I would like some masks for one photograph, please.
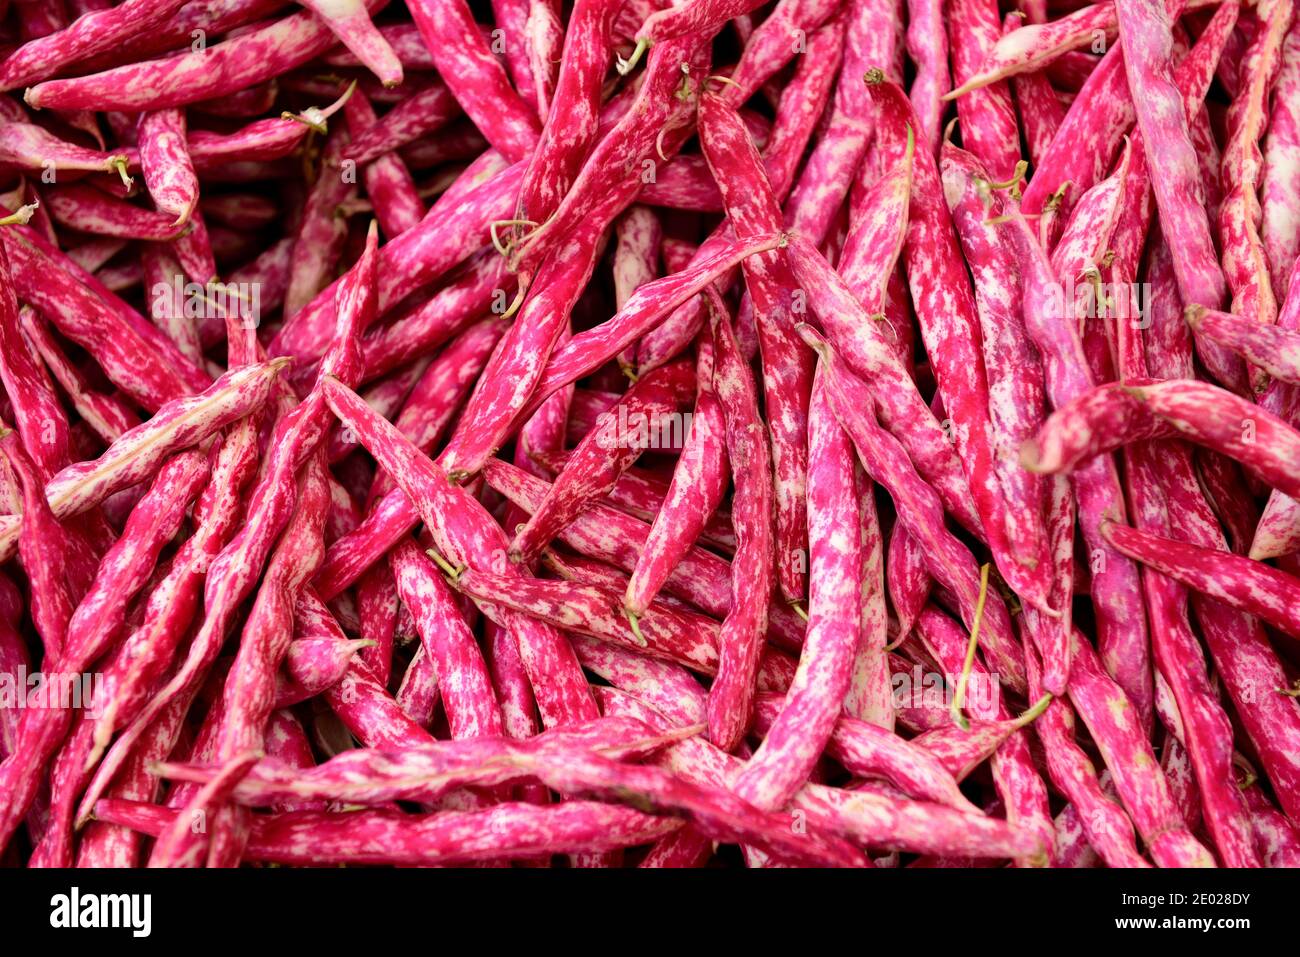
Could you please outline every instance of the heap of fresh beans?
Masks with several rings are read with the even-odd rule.
[[[1300,18],[1287,0],[526,0],[0,0],[0,407],[0,863],[10,866],[467,865],[481,866],[1300,867]]]

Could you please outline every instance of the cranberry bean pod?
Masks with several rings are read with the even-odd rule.
[[[364,164],[363,177],[366,193],[369,197],[385,237],[391,239],[417,226],[425,214],[424,204],[418,193],[413,177],[400,156],[386,153]],[[376,124],[377,119],[373,109],[363,93],[356,91],[348,100],[344,108],[349,134],[353,141]]]
[[[403,64],[385,37],[373,24],[366,6],[361,0],[302,0],[304,6],[313,11],[345,46],[387,87],[400,86],[403,81]]]
[[[552,806],[506,803],[478,811],[451,811],[415,816],[389,811],[365,811],[346,813],[297,812],[257,819],[247,847],[248,859],[289,864],[335,863],[432,865],[458,864],[570,852],[597,852],[648,843],[682,826],[679,820],[594,801],[572,801]],[[152,834],[161,834],[179,812],[114,799],[96,805],[96,819],[133,827]]]
[[[815,380],[809,415],[809,474],[808,495],[810,558],[809,627],[792,687],[765,734],[763,742],[734,784],[738,794],[761,807],[783,807],[808,778],[818,757],[830,739],[849,686],[862,623],[861,588],[863,561],[861,536],[851,533],[859,520],[855,498],[853,447],[830,408],[823,380]]]
[[[961,543],[945,529],[937,497],[910,465],[900,444],[871,419],[872,403],[859,379],[854,378],[828,345],[807,330],[804,337],[822,355],[830,404],[855,445],[860,460],[869,473],[890,492],[906,529],[922,545],[931,574],[957,592],[965,620],[973,622],[978,576],[973,558]],[[1013,687],[1023,688],[1024,672],[1019,648],[1010,629],[1010,620],[1000,600],[995,597],[986,607],[984,646],[986,653],[995,657],[998,672]]]
[[[529,566],[560,529],[567,525],[590,503],[610,490],[617,479],[653,441],[668,424],[695,381],[689,362],[660,368],[636,382],[614,409],[607,413],[605,421],[575,449],[554,481],[544,500],[514,537],[510,547],[511,560]]]
[[[767,622],[767,609],[772,593],[773,518],[771,460],[757,408],[757,397],[751,371],[741,357],[726,314],[714,309],[711,320],[714,355],[713,386],[725,417],[728,455],[736,488],[733,515],[738,545],[732,563],[732,600],[720,633],[718,674],[709,692],[708,719],[710,740],[724,751],[732,751],[740,742],[751,719],[754,680]]]
[[[143,112],[139,121],[138,144],[142,173],[151,197],[159,211],[174,216],[174,226],[183,226],[188,220],[198,198],[199,186],[196,172],[186,148],[186,121],[184,111],[176,109]]]
[[[523,169],[520,164],[489,177],[440,209],[451,193],[444,194],[417,227],[384,244],[380,251],[378,308],[380,315],[419,288],[433,281],[487,244],[489,223],[509,214]],[[324,354],[334,324],[333,307],[335,282],[323,290],[280,329],[268,350],[275,355],[290,355],[313,361]]]
[[[952,87],[948,64],[949,56],[947,35],[944,25],[944,6],[933,0],[908,0],[908,25],[906,35],[906,46],[908,54],[917,69],[909,94],[919,125],[916,131],[917,137],[931,155],[937,155],[942,133],[943,98]]]
[[[699,389],[686,445],[679,459],[663,504],[653,518],[653,523],[636,562],[623,602],[625,610],[634,617],[642,614],[703,530],[709,516],[714,513],[724,494],[730,475],[725,442],[725,419],[712,385],[711,349],[702,348],[698,367]]]
[[[190,500],[206,477],[206,455],[198,451],[183,452],[162,468],[149,493],[135,509],[121,537],[106,554],[89,589],[67,623],[66,639],[45,668],[56,674],[77,674],[91,666],[110,646],[124,624],[129,602],[150,576],[163,546],[176,533]],[[4,781],[7,798],[0,812],[0,843],[6,843],[19,818],[27,812],[40,780],[39,767],[53,754],[66,733],[74,715],[67,709],[35,709],[25,712],[14,754],[0,768],[0,780]]]
[[[1269,91],[1280,68],[1284,42],[1292,21],[1293,5],[1289,0],[1275,0],[1257,5],[1256,13],[1261,25],[1246,51],[1239,69],[1240,86],[1227,113],[1227,138],[1220,163],[1224,195],[1218,221],[1224,275],[1232,295],[1232,312],[1252,321],[1269,324],[1277,321],[1277,309],[1266,251],[1259,234],[1262,211],[1258,197],[1264,159],[1259,146],[1268,118]],[[1219,303],[1199,300],[1202,304],[1214,309]],[[1188,305],[1199,301],[1185,296]]]
[[[405,542],[390,554],[390,563],[402,601],[411,609],[425,649],[434,663],[453,738],[501,736],[502,721],[485,664],[472,634],[466,625],[441,575],[413,543]]]
[[[574,5],[565,31],[558,78],[553,94],[549,97],[546,119],[520,188],[516,219],[542,224],[554,213],[578,175],[596,139],[602,102],[602,85],[611,60],[611,29],[620,4],[611,0],[579,0]]]
[[[1141,730],[1133,706],[1121,688],[1106,675],[1090,645],[1076,632],[1069,692],[1070,700],[1087,727],[1113,777],[1117,791],[1155,863],[1161,867],[1215,866],[1211,855],[1184,827],[1180,816],[1170,797],[1167,784]]]
[[[323,52],[335,41],[328,27],[311,12],[303,12],[242,33],[218,44],[172,57],[131,64],[80,77],[44,81],[29,88],[23,97],[33,108],[63,110],[78,109],[115,110],[133,112],[174,107],[225,96],[297,67]],[[366,0],[367,8],[377,7],[381,0]]]
[[[473,19],[468,4],[461,0],[414,0],[408,8],[433,58],[440,75],[464,110],[491,143],[513,162],[529,156],[537,145],[539,125],[536,117],[511,86],[505,70],[492,54]]]
[[[353,393],[335,380],[325,379],[325,393],[336,414],[347,424],[418,507],[418,514],[428,526],[442,555],[459,566],[508,570],[505,535],[480,505],[448,481],[441,469],[419,452],[390,424],[378,417]],[[549,726],[569,718],[589,716],[594,707],[584,681],[571,649],[557,631],[525,622],[522,616],[511,616],[510,625],[519,624],[518,637],[545,723]]]
[[[436,82],[416,91],[389,110],[379,121],[355,136],[347,151],[347,158],[361,164],[370,162],[387,153],[394,152],[424,136],[439,130],[460,115],[460,109],[451,93],[443,83]]]

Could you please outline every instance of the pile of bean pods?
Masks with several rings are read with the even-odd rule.
[[[1043,867],[1300,867],[1300,35],[1291,0],[474,0],[0,0],[0,447],[0,864],[85,867],[286,865]]]

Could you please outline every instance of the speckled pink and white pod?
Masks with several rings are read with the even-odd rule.
[[[387,152],[359,165],[363,166],[362,178],[375,215],[386,238],[394,238],[417,226],[424,216],[425,207],[409,169],[399,155]],[[343,107],[349,135],[354,140],[377,124],[377,116],[363,92],[355,89]]]
[[[332,33],[313,13],[303,12],[240,34],[221,43],[177,56],[126,65],[87,76],[41,82],[29,88],[24,96],[30,107],[60,110],[96,109],[132,112],[180,106],[231,94],[291,69],[324,52],[334,40]],[[380,0],[366,0],[367,8],[377,7]]]
[[[621,4],[614,0],[579,0],[573,7],[565,32],[555,88],[548,98],[545,122],[520,189],[516,218],[539,225],[545,222],[556,210],[581,170],[597,134],[602,103],[602,85],[612,57],[612,26]]]
[[[651,445],[651,437],[662,433],[662,423],[670,418],[695,388],[694,370],[688,361],[659,368],[637,381],[614,408],[604,414],[621,422],[646,424],[644,441],[626,426],[620,431],[617,423],[611,428],[597,427],[572,453],[548,490],[547,495],[516,534],[510,545],[511,560],[530,565],[543,548],[589,504],[612,489],[619,476]]]
[[[925,551],[930,573],[956,593],[965,619],[972,624],[978,589],[978,569],[967,548],[944,527],[941,506],[935,493],[912,468],[901,445],[873,420],[873,404],[863,383],[852,374],[830,346],[806,330],[806,340],[816,345],[826,369],[826,387],[831,407],[853,441],[859,457],[870,476],[889,491],[899,512],[900,520]],[[985,610],[986,651],[996,656],[999,673],[1012,687],[1024,688],[1024,672],[1019,647],[1012,633],[1005,606],[995,596]]]
[[[506,536],[479,503],[448,481],[446,474],[345,386],[335,380],[326,379],[324,392],[334,412],[349,426],[411,500],[433,536],[440,554],[457,565],[501,572],[514,568],[507,558]],[[513,614],[509,624],[517,624],[522,656],[529,671],[545,724],[550,726],[565,720],[591,717],[594,706],[571,648],[559,632]]]
[[[854,494],[853,446],[831,410],[821,377],[814,381],[809,416],[808,498],[810,561],[809,627],[794,680],[777,716],[769,723],[763,742],[734,784],[738,794],[767,809],[784,806],[807,778],[831,735],[849,687],[862,624],[861,582],[863,577],[863,546]]]
[[[385,154],[396,151],[421,137],[440,129],[460,115],[460,108],[448,88],[436,79],[416,91],[396,105],[374,124],[354,137],[346,152],[347,157],[360,164],[372,161]]]

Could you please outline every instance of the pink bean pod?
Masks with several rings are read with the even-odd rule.
[[[1142,600],[1136,567],[1108,546],[1099,530],[1103,521],[1126,512],[1115,463],[1100,456],[1073,476],[1080,520],[1085,542],[1093,555],[1100,556],[1097,574],[1106,584],[1093,589],[1099,620],[1099,647],[1107,668],[1126,690],[1145,721],[1151,720],[1151,672],[1144,616],[1131,614]],[[1044,356],[1047,393],[1057,409],[1088,390],[1092,384],[1074,319],[1064,313],[1058,283],[1040,245],[1018,214],[1009,227],[1022,270],[1022,293],[1027,331]]]
[[[714,354],[713,387],[723,411],[726,427],[728,456],[736,489],[733,518],[738,544],[732,563],[732,601],[720,633],[718,674],[710,689],[708,709],[709,739],[724,751],[732,751],[740,742],[751,719],[754,679],[768,619],[767,610],[772,594],[773,514],[771,459],[757,407],[757,397],[751,371],[740,356],[726,313],[714,306],[711,320]]]
[[[49,211],[55,222],[64,225],[74,225],[93,234],[165,242],[176,238],[180,230],[173,221],[177,218],[168,213],[145,210],[107,196],[98,190],[81,184],[57,186],[47,190],[46,195]]]
[[[941,427],[918,392],[911,378],[869,312],[858,303],[848,285],[831,270],[824,257],[795,237],[788,246],[791,266],[829,338],[853,369],[878,386],[872,390],[887,428],[892,425],[923,473],[942,495],[945,506],[965,525],[975,531],[982,526],[970,503],[969,487],[961,471],[961,465]],[[896,250],[901,240],[901,224],[889,216],[893,207],[880,211]],[[906,204],[907,178],[900,179],[891,201]],[[861,240],[867,248],[880,249],[880,236],[870,234]],[[877,271],[877,290],[883,294],[887,273]],[[887,178],[880,183],[882,190],[889,189]],[[892,266],[892,259],[879,265]]]
[[[438,572],[417,547],[407,541],[391,553],[390,561],[399,594],[412,612],[426,652],[434,663],[442,691],[442,698],[453,738],[501,736],[502,720],[483,658],[473,637],[455,605],[452,594]]]
[[[653,523],[636,563],[623,600],[624,609],[633,617],[642,615],[679,562],[705,528],[708,517],[714,513],[724,494],[730,475],[725,442],[725,419],[712,385],[712,350],[701,348],[698,370],[699,389],[687,439],[662,506],[653,517]]]
[[[553,483],[544,500],[517,532],[510,546],[510,560],[529,566],[559,530],[570,523],[589,503],[609,491],[617,479],[647,448],[658,447],[663,429],[670,428],[677,409],[694,385],[694,371],[687,362],[661,368],[637,381],[593,433],[576,448]]]
[[[791,804],[792,809],[806,814],[811,821],[860,845],[903,848],[922,852],[968,852],[973,856],[1005,857],[1034,852],[1037,839],[1009,827],[1005,822],[958,811],[932,803],[850,791],[809,783],[804,786]],[[669,748],[658,761],[680,778],[724,784],[742,773],[744,763],[696,737]],[[657,727],[664,727],[663,718],[630,695],[602,687],[600,692],[605,713],[638,717]]]
[[[381,247],[379,267],[379,314],[383,313],[417,289],[431,282],[481,248],[487,241],[489,223],[506,215],[511,207],[523,168],[516,164],[468,191],[436,216],[427,214],[418,226]],[[333,326],[333,302],[335,283],[327,287],[282,327],[268,349],[274,355],[291,355],[314,360],[324,354]]]
[[[340,681],[347,672],[354,656],[372,645],[372,641],[365,639],[339,641],[332,638],[296,638],[290,645],[285,657],[284,669],[277,681],[275,706],[278,711],[314,697]]]
[[[1123,387],[1128,397],[1139,401],[1150,416],[1154,416],[1190,441],[1236,459],[1274,488],[1291,496],[1300,495],[1300,484],[1295,463],[1300,452],[1300,434],[1264,409],[1216,386],[1193,380],[1165,380],[1145,382]],[[1150,419],[1141,415],[1124,417],[1140,433],[1115,434],[1105,441],[1106,451],[1134,439],[1152,437]],[[1099,403],[1096,408],[1104,411],[1110,403]]]
[[[1275,302],[1282,302],[1287,296],[1287,285],[1300,245],[1300,195],[1291,174],[1300,160],[1300,118],[1295,111],[1296,94],[1300,86],[1300,32],[1293,23],[1282,42],[1280,64],[1272,90],[1272,105],[1264,135],[1261,179],[1259,235],[1265,251]]]
[[[125,623],[128,603],[152,573],[163,545],[175,534],[191,497],[206,477],[206,456],[198,451],[182,453],[162,468],[149,494],[137,506],[123,534],[103,558],[90,588],[67,623],[66,640],[45,668],[53,673],[75,675],[86,669],[108,649]],[[40,780],[38,766],[50,757],[68,731],[73,715],[70,709],[47,708],[27,711],[19,730],[19,743],[12,756],[0,769],[7,797],[0,812],[0,841],[5,842],[30,805]]]
[[[326,108],[311,107],[299,113],[254,121],[236,131],[224,134],[207,130],[189,130],[186,143],[190,157],[199,173],[206,179],[241,162],[272,161],[292,153],[312,130],[321,130],[328,119],[340,109],[350,95],[350,86]],[[326,95],[337,95],[337,86],[331,86]]]
[[[975,808],[961,793],[953,776],[936,757],[918,743],[912,743],[864,722],[840,715],[827,742],[826,753],[854,774],[861,776],[882,776],[915,798],[973,812]],[[756,730],[765,736],[781,712],[782,702],[774,695],[759,695],[756,706]]]
[[[968,93],[957,100],[957,110],[964,148],[976,156],[999,183],[1017,179],[1016,166],[1020,159],[1019,132],[1011,96],[1011,87],[1006,83],[996,83]],[[996,3],[960,1],[948,10],[948,29],[953,61],[953,82],[959,86],[978,70],[988,54],[996,45],[1002,32]]]
[[[1265,324],[1258,320],[1193,305],[1188,307],[1186,314],[1187,321],[1194,331],[1228,347],[1270,376],[1292,385],[1300,384],[1300,332],[1274,324]]]
[[[1261,865],[1253,844],[1250,816],[1233,772],[1233,727],[1221,701],[1211,685],[1198,642],[1190,627],[1186,596],[1173,581],[1148,571],[1145,578],[1156,625],[1153,629],[1153,649],[1158,668],[1167,680],[1181,723],[1181,741],[1188,752],[1203,821],[1220,859],[1229,867],[1257,867]],[[1163,532],[1169,525],[1160,508],[1178,497],[1200,497],[1199,487],[1180,488],[1175,478],[1165,476],[1165,503],[1149,492],[1159,471],[1152,448],[1132,450],[1129,461],[1140,461],[1145,453],[1148,460],[1136,469],[1130,493],[1144,513],[1138,516],[1140,523]],[[1191,468],[1178,470],[1191,479]]]
[[[948,39],[943,20],[945,11],[942,4],[928,0],[908,0],[907,52],[917,70],[909,95],[919,125],[915,132],[919,140],[932,156],[937,155],[940,144],[942,131],[943,98],[952,87],[948,64]]]
[[[417,192],[413,177],[399,156],[387,153],[364,164],[363,177],[365,188],[385,237],[391,239],[417,226],[425,214],[424,204]],[[364,94],[357,90],[347,101],[344,110],[350,136],[353,142],[365,131],[374,127],[377,117]]]
[[[518,578],[468,570],[462,572],[453,581],[458,590],[471,597],[486,609],[497,605],[540,620],[554,627],[625,646],[708,675],[716,675],[719,658],[719,628],[716,622],[697,612],[675,609],[662,602],[651,605],[638,624],[638,632],[633,632],[628,622],[619,614],[614,590],[573,581]]]
[[[460,115],[460,109],[450,91],[441,82],[435,82],[415,92],[392,108],[378,121],[355,137],[347,150],[346,157],[360,164],[368,163],[387,153],[396,151],[421,137],[439,130]]]
[[[974,288],[989,384],[990,437],[1001,483],[1009,506],[1008,531],[1020,552],[1030,561],[1045,561],[1045,533],[1041,516],[1044,503],[1044,485],[1019,466],[1017,451],[1041,421],[1046,401],[1042,361],[1019,315],[1021,303],[1014,252],[995,228],[985,222],[1002,216],[1003,203],[987,172],[971,154],[945,143],[941,153],[941,174],[953,222],[967,260],[973,265]]]
[[[403,64],[383,34],[375,28],[366,5],[360,0],[304,0],[304,5],[318,16],[341,42],[387,87],[399,86],[403,81]]]
[[[830,739],[849,686],[861,627],[862,542],[860,536],[843,534],[859,521],[855,496],[853,446],[831,411],[822,377],[815,380],[809,413],[809,477],[808,492],[810,563],[809,627],[791,689],[765,734],[764,741],[735,782],[736,793],[761,807],[783,807],[808,778],[816,761]]]
[[[977,70],[966,76],[948,96],[957,98],[1012,76],[1035,73],[1064,54],[1096,42],[1099,33],[1106,39],[1113,38],[1117,31],[1117,19],[1114,2],[1103,2],[1087,5],[1049,22],[1031,21],[1003,35],[985,55]]]
[[[1268,122],[1268,93],[1280,68],[1284,42],[1292,21],[1293,5],[1287,0],[1258,5],[1256,13],[1261,25],[1245,53],[1239,69],[1240,86],[1227,113],[1227,137],[1220,165],[1224,196],[1218,219],[1224,275],[1232,295],[1232,312],[1252,321],[1270,325],[1277,321],[1277,307],[1266,251],[1259,233],[1262,210],[1258,196],[1264,161],[1259,144]],[[1214,309],[1219,303],[1203,301],[1199,302]],[[1185,296],[1188,305],[1199,301]]]
[[[1028,603],[1043,608],[1047,589],[1043,572],[1019,560],[1007,542],[1006,505],[998,485],[988,433],[989,395],[976,312],[934,155],[918,149],[914,154],[910,213],[903,253],[913,303],[947,414],[951,417],[953,442],[961,459],[976,510],[998,567]],[[882,113],[881,135],[893,158],[906,154],[911,137],[907,130],[916,126],[915,116],[901,89],[873,71],[867,83]]]
[[[184,111],[175,109],[144,112],[140,120],[138,143],[142,173],[151,197],[159,211],[173,215],[175,226],[184,226],[198,199],[199,186],[193,163],[186,149],[186,123]]]
[[[830,231],[830,221],[847,196],[854,175],[863,160],[874,125],[874,112],[861,77],[872,66],[886,62],[903,27],[894,4],[886,0],[855,0],[848,8],[844,60],[834,97],[832,117],[827,127],[816,140],[803,172],[786,205],[786,226],[817,246]]]
[[[1034,723],[1034,731],[1044,747],[1047,771],[1053,783],[1071,802],[1066,811],[1074,810],[1080,832],[1110,867],[1144,868],[1150,866],[1137,850],[1133,824],[1121,806],[1104,791],[1092,762],[1075,740],[1076,718],[1068,699],[1055,699]],[[1031,646],[1025,651],[1031,696],[1041,691],[1041,666]],[[1062,843],[1058,828],[1057,847],[1059,864],[1066,866],[1068,850]]]
[[[1112,774],[1116,789],[1155,862],[1162,867],[1214,867],[1212,856],[1185,828],[1168,792],[1168,787],[1139,725],[1133,706],[1122,690],[1103,671],[1094,651],[1076,631],[1074,657],[1069,693],[1071,701],[1090,732]]]
[[[37,490],[54,473],[69,464],[69,425],[49,377],[24,335],[7,259],[0,244],[0,381],[13,407],[14,422],[23,447],[37,467]]]
[[[536,117],[511,86],[504,67],[493,57],[464,0],[415,0],[410,7],[411,15],[433,58],[440,75],[467,114],[495,147],[512,162],[526,158],[537,145],[539,125]]]
[[[577,758],[590,754],[614,760],[631,760],[647,757],[699,730],[691,727],[662,732],[634,718],[602,717],[542,733],[525,741],[515,742],[496,735],[437,741],[401,750],[353,749],[319,765],[299,770],[268,760],[259,762],[232,792],[235,800],[248,806],[267,806],[287,799],[375,804],[398,799],[430,803],[464,786],[491,787],[531,776],[537,760]],[[192,761],[168,763],[159,769],[168,779],[205,784],[217,775],[210,764]]]
[[[537,224],[544,223],[555,211],[578,175],[596,139],[601,109],[602,85],[611,60],[611,29],[620,4],[611,0],[579,0],[574,6],[565,31],[558,78],[553,92],[548,98],[545,121],[520,189],[516,219]]]
[[[0,70],[0,89],[13,90],[58,73],[68,66],[113,50],[121,43],[152,30],[172,17],[184,4],[186,0],[132,0],[119,6],[89,13],[67,26],[52,33],[30,40],[8,56]]]
[[[707,48],[692,37],[670,41],[654,49],[647,64],[646,77],[631,108],[595,146],[564,197],[544,223],[529,233],[517,249],[512,250],[512,262],[525,278],[534,275],[544,259],[603,207],[609,220],[636,197],[647,163],[652,170],[657,160],[667,161],[686,139],[691,129],[698,84],[706,71]],[[689,64],[684,77],[683,64]]]
[[[190,365],[164,334],[29,228],[14,226],[4,229],[3,239],[18,297],[41,312],[66,338],[89,350],[114,385],[147,409],[156,410],[168,401],[209,386],[212,382],[205,372]]]
[[[1300,591],[1300,582],[1291,575],[1251,559],[1209,549],[1123,525],[1106,525],[1106,536],[1126,554],[1195,590],[1205,593],[1230,606],[1260,617],[1274,626],[1295,636],[1300,626],[1295,603]]]
[[[347,130],[336,128],[330,135],[322,154],[317,177],[308,194],[292,244],[289,279],[284,301],[284,314],[287,319],[291,318],[316,297],[327,284],[340,256],[347,233],[346,222],[338,213],[339,206],[356,195],[355,176],[345,175],[342,155],[348,147]]]
[[[20,488],[22,509],[21,528],[16,535],[19,560],[29,581],[31,617],[47,658],[54,662],[63,651],[69,619],[73,613],[76,599],[60,558],[72,545],[68,532],[59,523],[41,494],[42,475],[22,446],[18,434],[1,425],[0,448]]]
[[[1043,423],[1037,434],[1022,445],[1020,459],[1025,468],[1040,472],[1057,472],[1072,469],[1094,456],[1102,454],[1126,442],[1170,437],[1175,430],[1152,413],[1131,390],[1157,382],[1149,379],[1129,379],[1127,383],[1109,383],[1082,394],[1054,411]]]
[[[247,859],[292,864],[337,862],[422,865],[457,864],[569,852],[595,852],[648,843],[682,826],[680,820],[595,801],[574,801],[547,807],[507,802],[482,811],[450,811],[418,817],[389,811],[364,811],[345,814],[302,812],[256,819],[247,849]],[[96,818],[159,835],[175,818],[177,812],[127,801],[101,801],[96,807]]]
[[[826,369],[828,394],[832,408],[854,443],[860,459],[870,475],[889,491],[908,531],[923,547],[931,574],[957,593],[964,617],[971,624],[974,620],[978,574],[971,554],[944,526],[941,507],[933,490],[916,474],[900,444],[871,419],[873,404],[861,381],[855,378],[829,345],[805,328],[805,339],[821,356]],[[1024,673],[1020,650],[1012,634],[1005,607],[996,597],[987,607],[985,650],[996,659],[998,673],[1013,688],[1024,688]]]
[[[450,442],[439,457],[439,465],[456,480],[478,473],[484,461],[496,452],[519,417],[540,379],[581,291],[592,275],[604,222],[601,216],[589,218],[542,266],[513,325],[493,355]]]
[[[1129,38],[1125,46],[1142,53],[1124,57],[1126,76],[1134,92],[1133,101],[1150,166],[1161,171],[1152,181],[1164,235],[1173,252],[1173,263],[1183,301],[1215,308],[1225,299],[1226,285],[1215,252],[1203,206],[1199,175],[1179,95],[1172,76],[1169,17],[1159,2],[1125,0],[1116,3],[1121,39]],[[1218,380],[1231,385],[1241,378],[1235,365],[1214,352],[1202,356]]]
[[[328,27],[311,12],[303,12],[245,32],[217,44],[173,57],[141,62],[75,78],[47,80],[29,88],[23,97],[33,108],[62,110],[75,109],[120,110],[128,112],[162,109],[225,96],[290,70],[320,54],[335,41]],[[379,0],[366,0],[367,8],[378,6]]]
[[[459,566],[502,570],[514,567],[506,559],[506,540],[503,532],[477,502],[449,483],[441,469],[415,449],[393,426],[376,416],[355,394],[330,378],[325,380],[325,393],[336,413],[355,433],[417,506],[418,513],[428,526],[442,555]],[[549,726],[572,717],[589,716],[594,706],[571,649],[557,631],[525,622],[522,616],[511,616],[511,624],[519,624],[518,637],[544,720]]]
[[[228,763],[240,761],[242,755],[262,753],[266,730],[275,702],[276,675],[290,644],[296,596],[310,579],[323,554],[323,524],[328,493],[323,450],[318,448],[304,465],[294,498],[295,512],[284,528],[284,533],[266,563],[264,576],[244,627],[236,657],[223,688],[222,719],[212,753],[215,760]],[[215,818],[207,833],[179,835],[170,853],[178,860],[194,860],[205,851],[208,866],[235,866],[242,855],[249,823],[242,812],[222,806],[226,791],[210,799]],[[155,849],[150,866],[160,866],[159,859],[166,860],[160,843]]]
[[[925,555],[916,539],[911,536],[903,526],[897,526],[891,534],[886,565],[886,580],[890,598],[898,625],[898,635],[901,639],[909,634],[917,616],[930,596],[931,578],[926,563]]]
[[[126,186],[130,187],[131,179],[126,172],[129,162],[129,153],[107,153],[100,150],[89,149],[61,139],[39,126],[18,119],[6,121],[0,133],[0,163],[26,169],[50,172],[74,171],[112,172],[119,175]]]
[[[640,286],[660,276],[659,261],[663,237],[662,227],[659,218],[648,206],[635,205],[620,217],[615,225],[616,242],[613,267],[614,295],[616,309],[622,309],[634,291]],[[619,357],[619,365],[626,370],[635,369],[635,344],[622,351]],[[706,166],[704,173],[706,180],[708,176]]]
[[[811,390],[812,356],[793,332],[794,277],[781,249],[747,259],[742,265],[755,313],[760,348],[763,354],[763,388],[766,408],[782,408],[782,415],[770,415],[771,455],[775,485],[778,586],[788,602],[802,601],[807,589],[807,511],[805,506],[807,475],[807,400]],[[782,228],[782,217],[756,150],[738,117],[717,95],[705,94],[700,105],[700,135],[705,154],[722,191],[732,227],[738,238],[753,237]]]
[[[696,36],[706,40],[710,39],[724,27],[729,20],[748,13],[762,5],[758,0],[689,0],[676,6],[657,10],[647,17],[635,34],[636,48],[627,60],[620,59],[618,70],[623,74],[630,72],[646,49],[656,44],[688,36]]]
[[[199,395],[176,400],[163,407],[154,418],[126,433],[96,460],[68,466],[50,479],[44,492],[55,515],[63,517],[84,511],[103,501],[113,493],[148,478],[169,454],[201,442],[210,435],[262,405],[279,372],[288,363],[276,361],[228,373]],[[12,522],[0,529],[0,552],[10,547],[20,522]]]

